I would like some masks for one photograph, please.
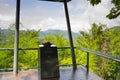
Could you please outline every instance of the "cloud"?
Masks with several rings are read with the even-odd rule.
[[[0,13],[0,20],[5,21],[11,21],[12,19],[12,22],[15,18],[13,16],[7,15],[1,15]]]
[[[60,15],[62,14],[58,12],[51,12],[50,10],[42,8],[41,6],[36,6],[36,7],[30,10],[22,10],[21,15],[21,22],[23,23],[24,27],[24,29],[40,29],[44,30],[51,29],[64,29],[60,27],[61,23],[62,23],[64,22],[62,21],[66,19],[62,19]]]
[[[0,10],[1,8],[0,13],[0,28],[8,28],[9,25],[15,22],[15,8],[6,3],[3,3],[5,2],[1,0],[0,3]]]
[[[35,3],[34,2],[34,6],[27,5],[29,6],[30,7],[25,7],[27,6],[26,4],[22,5],[21,8],[21,13],[20,20],[23,25],[23,26],[20,27],[20,29],[40,29],[44,30],[51,29],[58,29],[67,30],[66,19],[64,10],[64,6],[63,4],[57,5],[59,4],[53,5],[52,4],[52,3],[45,3],[46,5],[43,5],[41,2],[39,5]],[[80,30],[85,30],[85,31],[91,28],[91,26],[90,25],[95,22],[96,23],[103,23],[108,25],[108,27],[111,27],[116,25],[120,25],[119,21],[120,17],[116,18],[117,19],[111,20],[107,19],[106,16],[109,12],[109,11],[113,5],[111,4],[109,0],[102,0],[102,4],[101,2],[99,5],[92,7],[87,0],[74,0],[69,3],[68,3],[70,19],[71,23],[71,27],[72,31],[77,32]],[[9,2],[7,3],[0,3],[0,27],[4,27],[10,25],[10,24],[15,22],[15,5],[13,8]],[[32,4],[33,4],[33,2],[29,2]],[[0,2],[5,1],[3,0]],[[48,6],[47,4],[48,4],[50,5]],[[10,0],[6,0],[8,1]],[[15,0],[11,0],[13,1]]]
[[[87,8],[88,4],[89,4],[87,0],[77,0],[76,3],[76,10],[83,10],[81,9],[85,10]]]
[[[43,31],[50,29],[55,29],[66,30],[67,27],[65,27],[65,23],[62,23],[62,25],[60,21],[60,24],[58,20],[56,21],[57,20],[51,17],[47,17],[49,18],[46,18],[42,20],[38,23],[30,24],[24,24],[24,27],[20,28],[23,29],[30,29],[30,28],[35,30],[40,29]]]
[[[110,10],[113,6],[109,0],[103,0],[101,1],[103,2],[98,5],[94,7],[90,5],[88,9],[87,10],[87,14],[89,15],[89,19],[90,23],[96,22],[97,23],[101,23],[105,24],[109,27],[114,27],[112,26],[120,25],[120,24],[118,24],[116,23],[115,25],[116,20],[118,20],[118,18],[120,19],[120,17],[117,18],[112,20],[111,20],[107,18],[106,17],[106,16],[109,12]]]
[[[106,18],[106,16],[109,12],[110,10],[113,6],[110,2],[109,0],[103,0],[101,1],[103,2],[98,5],[94,6],[94,7],[90,5],[90,4],[83,0],[77,0],[77,3],[76,4],[72,4],[71,3],[72,7],[71,11],[70,9],[70,13],[74,13],[72,11],[73,11],[72,9],[75,9],[77,10],[74,12],[75,13],[71,15],[71,19],[72,29],[77,31],[82,30],[86,30],[90,29],[91,26],[89,25],[95,22],[96,23],[100,23],[105,24],[109,27],[114,27],[112,26],[120,25],[120,23],[118,22],[120,18],[120,17],[117,18],[113,20],[108,20],[110,19]],[[77,11],[82,9],[84,11],[81,13]],[[86,4],[83,4],[84,3]]]
[[[15,13],[15,7],[14,7],[7,3],[2,3],[4,4],[0,3],[0,7],[1,11],[0,9],[0,14],[9,15],[14,15]]]

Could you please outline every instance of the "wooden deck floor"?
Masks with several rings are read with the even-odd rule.
[[[57,78],[45,79],[44,80],[104,80],[93,73],[89,72],[88,78],[86,75],[86,71],[83,67],[79,67],[76,71],[73,71],[72,68],[60,68],[60,78],[58,79]],[[23,71],[19,72],[18,76],[14,76],[12,72],[1,72],[0,75],[0,80],[42,80],[40,79],[39,79],[39,75],[37,70],[31,70],[29,71]]]

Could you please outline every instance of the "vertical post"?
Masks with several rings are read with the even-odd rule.
[[[39,75],[41,75],[40,68],[40,56],[41,52],[40,54],[40,48],[38,48],[38,80],[41,80],[41,76]]]
[[[72,57],[73,70],[76,70],[77,66],[76,67],[76,62],[74,50],[72,36],[71,29],[69,16],[67,2],[67,0],[64,0],[64,5],[66,17],[67,25],[69,38],[71,51]]]
[[[118,80],[120,80],[120,62],[118,63],[119,67],[119,75]]]
[[[86,64],[87,72],[87,77],[89,73],[89,52],[87,52],[87,66]]]
[[[15,74],[15,76],[18,72],[18,58],[19,44],[19,27],[20,13],[20,0],[16,0],[16,20],[15,31],[15,35],[14,48],[14,62],[13,66],[14,64],[13,69],[13,74]]]

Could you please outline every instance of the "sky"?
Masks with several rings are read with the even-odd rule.
[[[20,29],[26,29],[24,30],[30,29],[34,29],[36,30],[41,29],[41,31],[47,30],[50,29],[54,29],[67,30],[66,20],[64,8],[64,4],[63,3],[55,2],[42,1],[36,0],[21,0],[21,2],[20,23],[23,25],[20,25]],[[91,24],[94,23],[100,23],[105,24],[108,26],[106,27],[111,27],[120,25],[120,15],[118,18],[111,20],[107,19],[106,16],[109,12],[110,10],[113,6],[110,2],[110,0],[102,0],[102,3],[93,7],[88,1],[89,0],[73,0],[68,3],[69,17],[70,17],[71,29],[74,32],[79,32],[80,30],[87,31],[91,28]],[[16,0],[0,0],[0,28],[5,29],[9,28],[10,25],[15,23],[16,9]]]

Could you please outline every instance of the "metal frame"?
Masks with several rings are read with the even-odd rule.
[[[20,0],[17,0],[16,3],[16,22],[15,33],[15,37],[14,50],[14,68],[13,73],[16,74],[18,73],[18,61],[19,47],[19,30],[20,16]],[[66,17],[67,25],[69,38],[70,44],[71,48],[70,46],[71,50],[72,60],[73,66],[73,70],[75,70],[77,68],[76,63],[75,55],[74,50],[72,36],[70,22],[68,10],[67,2],[72,1],[70,0],[42,0],[45,1],[49,1],[60,2],[64,2],[64,5]]]

